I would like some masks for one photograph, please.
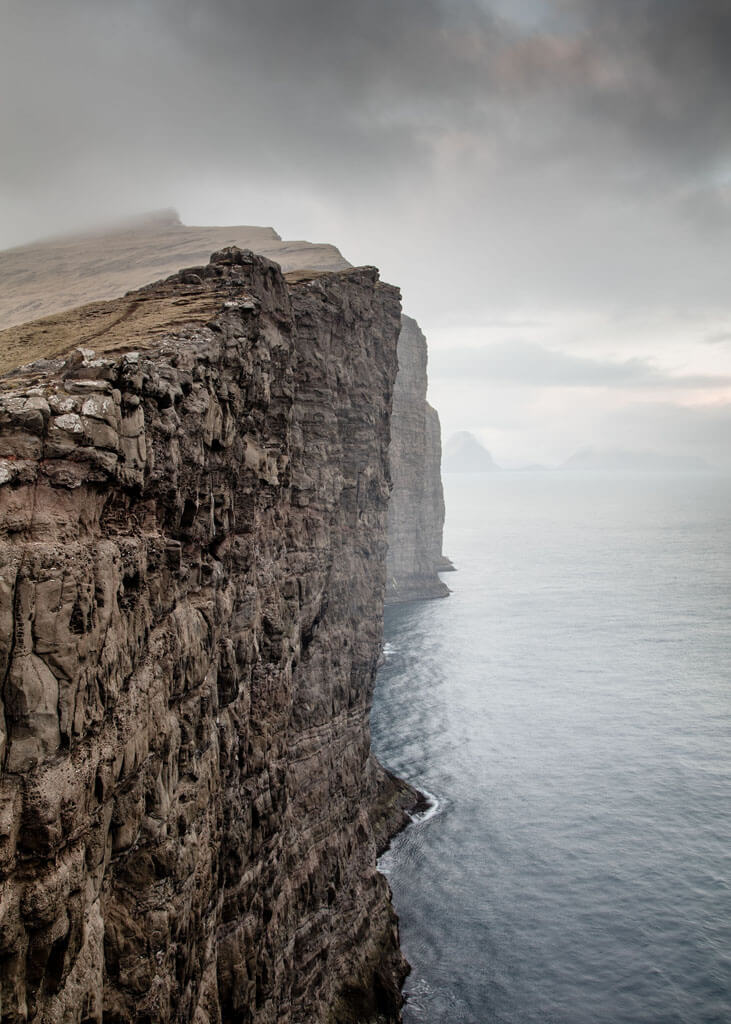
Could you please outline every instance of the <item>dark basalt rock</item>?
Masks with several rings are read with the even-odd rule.
[[[232,248],[153,287],[163,296],[199,294],[213,298],[216,312],[124,353],[88,351],[26,367],[0,385],[0,881],[0,991],[3,1021],[84,1024],[253,1022],[261,1024],[398,1020],[405,971],[388,885],[376,868],[376,849],[403,818],[410,791],[388,796],[388,780],[371,755],[368,718],[381,642],[387,530],[389,424],[400,318],[399,294],[368,267],[287,283],[276,264]]]

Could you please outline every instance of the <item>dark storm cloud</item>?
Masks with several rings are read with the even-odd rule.
[[[3,34],[3,96],[16,95],[16,101],[3,104],[3,176],[15,184],[30,176],[42,182],[70,167],[83,169],[83,158],[126,154],[132,174],[137,159],[166,166],[184,159],[199,167],[209,161],[239,161],[243,176],[260,164],[282,177],[315,168],[326,178],[347,168],[362,177],[414,154],[415,132],[403,133],[396,90],[401,90],[412,116],[437,93],[450,91],[449,83],[432,78],[446,67],[438,37],[444,18],[438,5],[422,0],[359,3],[229,2],[219,0],[203,5],[177,0],[122,5],[74,0],[63,5],[12,3]]]
[[[705,173],[714,161],[725,161],[729,151],[728,129],[731,124],[731,75],[728,62],[731,51],[731,7],[723,0],[596,0],[567,0],[561,5],[575,16],[597,72],[594,85],[586,96],[600,120],[618,124],[639,143],[642,151],[654,148],[682,166],[695,166]]]
[[[731,244],[723,187],[731,156],[731,9],[725,0],[525,0],[519,6],[467,0],[247,0],[135,0],[121,4],[105,0],[6,0],[0,44],[0,226],[0,244],[73,226],[75,219],[185,201],[224,185],[243,198],[249,221],[261,221],[259,196],[277,189],[331,212],[331,240],[347,246],[351,236],[364,241],[355,259],[377,262],[412,295],[426,319],[436,309],[435,286],[440,281],[439,303],[450,308],[666,303],[670,294],[686,305],[725,301],[725,260]]]
[[[585,357],[547,348],[532,342],[510,341],[475,348],[459,347],[433,352],[430,358],[430,369],[442,378],[454,377],[472,381],[499,382],[532,387],[593,387],[631,389],[664,389],[685,390],[716,389],[731,386],[731,377],[693,374],[670,375],[661,371],[646,358],[632,358],[620,361]]]
[[[4,0],[0,40],[0,247],[159,206],[177,205],[188,223],[271,223],[285,235],[335,242],[353,262],[377,263],[427,330],[447,324],[457,346],[464,325],[547,323],[558,338],[573,319],[604,325],[577,356],[519,344],[470,354],[469,377],[543,386],[601,387],[607,407],[624,402],[623,391],[689,389],[688,401],[700,400],[725,379],[702,375],[664,373],[659,331],[625,341],[629,324],[664,324],[676,339],[680,324],[688,331],[687,364],[715,324],[719,333],[728,321],[728,268],[731,260],[731,6],[726,0],[226,0]],[[432,356],[432,381],[443,375],[445,403],[457,407],[468,356],[457,347],[448,362]],[[689,415],[668,404],[665,420],[692,426]],[[634,359],[623,362],[598,356],[606,350],[625,351],[629,342]],[[717,345],[719,372],[729,373],[726,345]],[[545,429],[526,406],[527,429]]]
[[[638,148],[620,171],[634,184],[645,157],[655,155],[654,172],[681,167],[706,170],[728,154],[728,130],[731,125],[731,10],[725,0],[587,0],[543,4],[544,24],[525,26],[494,15],[488,5],[464,0],[375,0],[366,4],[285,0],[242,2],[219,0],[206,4],[157,2],[160,28],[174,31],[192,57],[204,60],[215,77],[225,64],[240,74],[247,65],[257,76],[264,72],[269,94],[286,122],[286,110],[277,105],[285,98],[292,113],[307,110],[311,99],[326,102],[317,119],[361,126],[366,135],[376,126],[396,123],[409,135],[494,132],[496,141],[532,152],[553,151],[561,142],[591,136],[601,149],[614,149],[624,138]],[[537,112],[552,113],[552,122],[543,124]]]
[[[185,157],[196,165],[212,159],[264,162],[269,171],[286,154],[289,169],[348,170],[360,179],[406,160],[404,175],[442,139],[462,147],[468,164],[476,155],[469,146],[487,143],[488,156],[500,163],[520,152],[558,161],[570,155],[565,144],[591,138],[595,148],[582,156],[594,165],[599,151],[616,151],[625,139],[637,148],[606,170],[637,182],[651,157],[653,175],[691,167],[705,171],[727,156],[731,123],[731,10],[725,0],[561,0],[546,5],[543,24],[526,29],[469,0],[372,0],[362,3],[327,0],[213,0],[204,4],[183,0],[153,0],[121,4],[75,0],[62,4],[10,0],[4,20],[2,74],[5,81],[3,111],[3,176],[16,184],[25,176],[47,181],[71,164],[78,173],[85,158],[127,152],[128,160],[164,164]]]

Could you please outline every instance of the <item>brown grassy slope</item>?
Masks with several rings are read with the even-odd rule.
[[[51,240],[0,252],[0,330],[100,300],[110,299],[174,273],[182,267],[206,264],[212,252],[230,245],[248,248],[281,264],[284,271],[306,268],[317,270],[342,270],[350,266],[334,246],[281,240],[273,229],[248,226],[218,227],[192,227],[183,225],[173,211],[163,211],[107,231]]]
[[[11,328],[0,332],[0,375],[41,358],[56,358],[77,347],[88,347],[98,353],[120,352],[147,348],[164,335],[175,331],[187,324],[206,322],[221,306],[221,295],[203,291],[188,295],[172,295],[152,290],[104,302],[93,303]]]

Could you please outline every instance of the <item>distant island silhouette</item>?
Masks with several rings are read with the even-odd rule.
[[[473,473],[494,472],[500,468],[495,463],[490,453],[478,440],[474,435],[466,431],[460,431],[449,438],[444,446],[442,464],[442,471],[446,473]]]

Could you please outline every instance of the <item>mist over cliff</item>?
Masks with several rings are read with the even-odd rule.
[[[157,206],[175,205],[189,224],[274,224],[284,237],[335,240],[353,263],[377,263],[387,280],[397,281],[428,338],[432,354],[431,395],[447,435],[468,426],[508,465],[524,458],[555,466],[583,445],[632,447],[639,436],[647,448],[729,464],[731,344],[727,273],[731,248],[731,192],[729,188],[731,12],[725,0],[482,0],[373,0],[367,5],[329,0],[193,4],[186,0],[158,0],[120,5],[107,0],[6,0],[0,42],[0,82],[4,96],[23,95],[0,110],[0,248]],[[221,242],[177,267],[203,261]]]

